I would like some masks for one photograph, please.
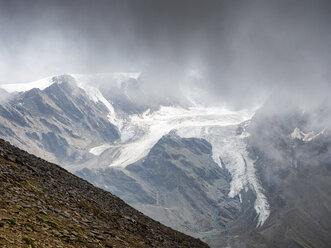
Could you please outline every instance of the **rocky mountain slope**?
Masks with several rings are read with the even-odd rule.
[[[216,230],[227,230],[239,225],[246,228],[256,226],[254,203],[254,194],[250,190],[242,193],[242,197],[229,197],[231,176],[227,169],[221,167],[215,163],[212,157],[212,147],[206,140],[194,138],[182,138],[172,131],[171,133],[161,138],[145,158],[124,168],[114,168],[91,170],[86,168],[76,172],[77,175],[107,190],[121,196],[124,200],[147,215],[169,226],[194,236],[203,238]]]
[[[306,108],[304,112],[301,106],[289,101],[280,106],[280,101],[275,98],[267,102],[264,107],[256,113],[248,127],[250,134],[247,147],[250,156],[255,162],[255,166],[270,205],[271,214],[263,226],[255,229],[243,230],[238,236],[229,238],[226,242],[230,247],[310,247],[330,247],[331,241],[331,152],[331,135],[329,126],[330,120],[330,104],[322,105],[317,108]],[[224,234],[220,234],[210,238],[208,242],[211,246],[220,245],[220,240],[224,240]],[[311,134],[307,140],[307,135],[295,135],[296,133],[305,134]]]
[[[250,111],[233,111],[217,108],[172,106],[148,106],[142,103],[135,105],[143,91],[136,91],[140,84],[138,79],[123,74],[107,91],[108,77],[68,76],[52,77],[41,90],[36,89],[7,95],[0,105],[0,136],[40,156],[56,159],[66,168],[97,186],[115,194],[145,214],[171,227],[193,236],[201,238],[212,247],[325,247],[331,242],[327,235],[330,231],[330,177],[331,139],[329,125],[331,121],[330,104],[304,108],[291,97],[278,99],[273,96],[255,115]],[[106,99],[97,88],[85,86],[96,79],[107,95]]]
[[[243,226],[256,226],[257,222],[254,206],[254,191],[250,188],[240,193],[241,187],[231,185],[233,176],[226,167],[230,166],[235,167],[237,162],[228,162],[238,157],[242,157],[235,147],[228,153],[222,165],[217,155],[212,153],[212,145],[201,139],[183,139],[177,135],[167,135],[170,130],[181,129],[180,135],[190,138],[203,136],[207,140],[214,138],[213,145],[220,143],[216,139],[224,140],[235,135],[235,124],[247,119],[247,113],[233,112],[224,109],[188,108],[177,106],[163,106],[158,109],[136,114],[139,109],[133,108],[136,99],[134,91],[139,86],[136,79],[131,78],[127,81],[119,81],[114,84],[102,78],[74,75],[64,75],[45,79],[30,85],[41,87],[31,90],[25,85],[16,86],[28,91],[11,94],[11,100],[1,104],[0,121],[6,125],[0,126],[0,136],[39,156],[57,161],[63,166],[97,186],[114,193],[145,214],[176,229],[197,237],[203,237],[217,230],[227,230],[233,221],[245,217],[242,221],[237,221]],[[107,93],[108,101],[97,89],[86,85],[98,81],[102,89],[109,82],[113,91]],[[222,130],[209,128],[215,125],[219,128],[231,125],[231,128]],[[6,85],[6,89],[13,90],[14,86]],[[224,132],[224,136],[215,135]]]
[[[302,110],[298,105],[288,104],[285,109],[280,108],[276,111],[270,111],[269,105],[276,106],[272,101],[257,113],[253,119],[250,129],[251,135],[249,142],[250,155],[256,157],[256,164],[267,195],[270,202],[272,215],[266,225],[253,232],[257,239],[250,241],[256,247],[262,244],[272,247],[329,247],[331,243],[331,160],[331,135],[329,126],[330,122],[330,105],[322,105],[316,108]],[[316,133],[308,139],[304,137],[297,137],[293,135],[299,129],[306,133]]]
[[[107,103],[96,89],[89,94],[77,85],[73,78],[67,75],[50,78],[52,84],[42,90],[35,88],[27,91],[12,94],[8,100],[0,105],[0,136],[14,144],[48,160],[62,164],[86,160],[85,156],[88,154],[88,148],[100,143],[112,143],[120,138],[118,128],[113,124],[114,114],[107,106]],[[106,104],[101,101],[104,100]],[[113,123],[108,120],[111,119]]]
[[[26,152],[12,146],[7,142],[0,139],[0,245],[4,247],[140,247],[208,247],[200,241],[173,230],[149,218],[132,208],[110,193],[95,187],[83,180],[69,173],[57,165],[49,163]]]

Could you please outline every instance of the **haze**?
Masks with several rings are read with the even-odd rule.
[[[28,82],[52,75],[68,73],[83,73],[134,72],[139,71],[146,88],[155,95],[178,96],[180,89],[197,97],[205,104],[221,103],[240,108],[260,101],[273,91],[283,87],[288,94],[301,92],[308,101],[318,100],[325,97],[331,92],[330,84],[331,5],[329,1],[204,1],[194,0],[188,1],[130,0],[93,1],[89,0],[63,1],[12,1],[0,0],[0,83]]]

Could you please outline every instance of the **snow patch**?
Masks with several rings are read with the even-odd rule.
[[[96,156],[98,156],[102,154],[105,150],[111,147],[111,145],[109,144],[105,144],[95,147],[92,148],[88,151],[92,154]]]
[[[140,73],[105,73],[103,74],[93,74],[89,75],[77,74],[67,74],[75,79],[76,85],[85,91],[89,98],[91,100],[96,103],[99,102],[103,103],[109,111],[108,118],[109,121],[120,129],[121,129],[123,124],[122,120],[118,118],[113,107],[96,87],[89,86],[89,83],[92,83],[92,79],[96,80],[99,77],[108,79],[111,78],[115,79],[118,83],[131,78],[137,79],[140,75]],[[10,93],[15,92],[22,92],[30,90],[34,88],[38,88],[38,89],[42,90],[48,87],[54,83],[53,79],[55,76],[50,76],[33,82],[28,83],[10,84],[6,84],[0,85],[0,88],[6,89],[5,90]]]
[[[6,89],[5,90],[10,93],[17,92],[22,92],[30,90],[34,88],[38,88],[38,89],[42,90],[46,88],[52,84],[53,82],[52,80],[53,76],[44,78],[41,79],[36,81],[25,83],[18,83],[6,84],[2,84],[1,83],[0,88]]]
[[[312,132],[305,133],[302,131],[297,127],[296,127],[292,133],[291,132],[290,136],[292,139],[296,139],[301,140],[305,142],[309,142],[316,138],[324,133],[324,130],[323,130],[320,132],[316,133],[315,131],[310,131]]]
[[[109,102],[101,93],[97,88],[90,86],[85,85],[85,84],[80,81],[77,81],[77,86],[81,88],[85,91],[89,98],[91,100],[96,103],[99,102],[103,103],[107,108],[109,112],[108,116],[107,117],[109,121],[120,129],[122,128],[122,121],[118,118],[117,117],[116,113],[113,107]]]

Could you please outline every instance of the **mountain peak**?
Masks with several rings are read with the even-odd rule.
[[[55,83],[60,83],[64,82],[73,83],[75,82],[75,78],[69,74],[65,74],[61,75],[52,77],[52,81]]]

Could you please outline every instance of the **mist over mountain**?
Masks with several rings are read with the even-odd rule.
[[[331,228],[330,180],[331,138],[330,134],[331,112],[331,58],[330,1],[289,0],[269,1],[251,0],[247,1],[153,0],[78,0],[62,1],[22,0],[0,1],[0,137],[23,150],[59,165],[105,191],[100,191],[78,180],[84,188],[75,188],[75,199],[88,188],[105,194],[109,191],[146,215],[174,229],[204,241],[213,248],[224,247],[329,247]],[[0,140],[1,177],[5,184],[0,184],[0,192],[6,192],[5,198],[0,197],[0,213],[9,212],[8,207],[30,194],[27,184],[20,184],[20,190],[8,191],[16,182],[13,178],[29,170],[30,162],[20,159],[32,159],[35,172],[45,166],[42,173],[33,174],[33,180],[40,182],[48,178],[50,183],[58,180],[60,189],[71,188],[70,184],[61,179],[54,166],[30,156]],[[165,228],[169,234],[159,235],[148,243],[140,233],[132,237],[126,232],[126,241],[120,237],[108,235],[107,240],[126,247],[140,247],[136,240],[148,246],[156,243],[164,247],[182,242],[171,234],[198,245],[204,244]],[[0,222],[0,244],[9,241],[1,236],[1,227],[13,239],[18,238],[20,243],[38,241],[32,228],[22,229],[21,224],[14,227],[15,219],[6,215]],[[88,237],[76,228],[68,233],[52,230],[58,242],[87,246],[76,237]],[[101,228],[89,235],[100,244],[107,241],[97,238],[104,234]],[[118,226],[114,217],[100,222],[105,228]],[[149,234],[153,234],[158,225],[137,224]],[[80,210],[72,209],[68,224],[75,222],[75,213],[80,215]],[[79,219],[88,231],[94,227],[85,218]],[[132,229],[138,222],[122,216],[122,221],[131,223]],[[39,186],[46,192],[53,192],[49,183]],[[31,196],[26,198],[32,206],[40,207]],[[99,200],[94,205],[94,210],[106,206]],[[6,155],[7,150],[14,151],[15,158]],[[83,201],[94,201],[90,193]],[[77,180],[66,172],[61,171],[68,178]],[[45,209],[55,205],[43,203]],[[15,215],[20,223],[22,215]]]
[[[58,0],[51,3],[37,0],[27,1],[0,1],[1,46],[0,83],[12,83],[32,81],[48,76],[69,73],[76,73],[141,72],[147,86],[145,90],[155,97],[160,92],[164,95],[178,97],[178,88],[185,88],[187,92],[200,96],[202,103],[211,105],[222,104],[239,108],[258,103],[279,86],[284,87],[289,91],[302,91],[310,96],[312,91],[317,93],[330,92],[330,61],[329,46],[331,42],[330,27],[330,11],[331,5],[329,1],[258,1],[209,1],[203,3],[199,0],[187,1],[156,1],[146,0],[137,2],[132,0],[112,1],[98,0],[92,4],[89,0],[77,1],[64,1]]]
[[[304,105],[302,95],[293,92],[292,98],[286,97],[286,91],[271,95],[260,108],[234,111],[221,107],[210,107],[198,106],[187,98],[186,104],[182,105],[175,101],[163,102],[161,97],[158,104],[143,105],[135,96],[139,96],[140,78],[137,74],[67,75],[51,77],[27,84],[2,85],[8,92],[13,91],[0,107],[0,136],[37,155],[60,163],[64,167],[97,186],[118,195],[132,206],[162,223],[192,236],[202,239],[213,247],[241,247],[245,245],[252,247],[266,246],[277,247],[308,243],[327,248],[329,221],[318,222],[330,214],[327,193],[329,186],[330,131],[329,126],[331,108],[327,99],[322,104]],[[281,230],[291,230],[304,223],[318,221],[312,228],[298,229],[298,234],[285,233]],[[104,80],[115,90],[103,94],[95,86],[102,89]],[[300,190],[305,191],[305,199],[298,198]],[[258,240],[250,238],[253,234],[259,236]],[[280,242],[270,237],[282,237]],[[317,200],[313,203],[308,201],[313,197]],[[324,202],[321,209],[316,203]],[[309,219],[305,213],[314,214]],[[312,178],[303,183],[304,178]],[[311,186],[315,190],[306,190]],[[291,223],[286,222],[291,217]]]

